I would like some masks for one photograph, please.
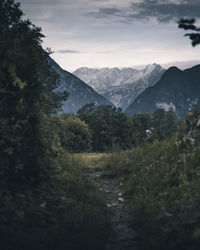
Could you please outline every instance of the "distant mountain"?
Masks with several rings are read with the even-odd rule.
[[[171,67],[175,67],[173,66],[180,68],[178,69],[184,70],[195,66],[199,64],[200,64],[200,60],[190,60],[186,61],[174,61],[166,63],[160,63],[159,65],[163,68],[167,70],[168,69]],[[145,64],[141,65],[134,65],[130,67],[136,69],[140,70],[144,69],[147,65]]]
[[[182,70],[184,70],[195,66],[196,65],[200,64],[200,60],[191,60],[187,61],[178,61],[167,63],[160,65],[165,69],[167,69],[171,67],[175,66]]]
[[[194,105],[200,108],[200,65],[198,65],[189,69],[182,71],[176,67],[172,67],[167,70],[156,84],[144,90],[136,99],[126,110],[125,113],[128,114],[141,113],[143,112],[152,113],[158,108],[163,108],[168,111],[171,107],[176,113],[178,118],[182,118],[187,112],[191,110]]]
[[[64,102],[63,103],[63,108],[64,112],[70,112],[75,113],[80,108],[84,105],[90,103],[94,103],[97,105],[104,105],[102,104],[109,105],[114,105],[110,102],[104,97],[99,94],[95,91],[94,91],[92,87],[89,86],[77,77],[70,73],[64,70],[51,58],[50,57],[50,62],[52,66],[52,67],[59,75],[61,80],[61,84],[59,88],[60,89],[69,93],[69,95],[68,99]]]
[[[100,94],[112,102],[116,106],[121,108],[126,109],[130,103],[132,103],[139,94],[146,88],[153,85],[158,81],[165,70],[160,67],[162,66],[155,64],[146,66],[143,70],[138,70],[131,68],[121,68],[123,69],[115,68],[107,68],[95,69],[84,67],[80,68],[72,73],[84,81],[92,87]]]

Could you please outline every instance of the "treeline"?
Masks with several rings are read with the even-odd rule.
[[[58,130],[58,123],[61,122],[56,115],[61,109],[61,101],[67,98],[67,93],[58,93],[59,79],[49,64],[49,53],[42,48],[43,35],[40,28],[36,27],[28,20],[24,20],[20,5],[12,0],[0,0],[0,160],[0,250],[12,250],[17,249],[24,250],[28,249],[32,250],[79,249],[104,249],[107,234],[106,221],[106,209],[104,200],[95,187],[82,172],[79,163],[70,158],[65,149],[65,145],[69,146],[78,143],[80,150],[83,138],[74,140],[73,136],[68,132],[76,125],[86,141],[90,138],[84,135],[88,130],[84,123],[77,119],[68,120],[65,131]]]
[[[136,239],[138,249],[143,250],[161,250],[175,250],[179,249],[186,250],[198,250],[200,242],[200,197],[199,193],[200,187],[200,111],[194,110],[187,114],[185,118],[179,125],[176,133],[166,140],[160,141],[157,140],[150,144],[149,143],[141,145],[131,150],[113,154],[104,161],[106,168],[110,175],[117,178],[128,205],[130,217],[129,216],[130,223],[133,227],[137,236]]]
[[[123,113],[121,108],[118,108],[107,105],[97,106],[94,104],[87,104],[80,109],[79,109],[76,115],[64,114],[57,115],[58,127],[61,139],[62,146],[69,152],[111,152],[129,149],[145,143],[151,143],[155,140],[163,140],[170,137],[177,129],[177,121],[175,113],[172,110],[168,111],[161,109],[156,110],[152,115],[146,113],[127,116]]]

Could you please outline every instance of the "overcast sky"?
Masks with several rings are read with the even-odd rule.
[[[92,67],[123,67],[155,63],[165,63],[177,61],[199,60],[200,56],[200,46],[192,47],[188,38],[183,36],[185,32],[177,28],[177,21],[181,18],[200,18],[200,0],[23,0],[19,1],[26,16],[30,19],[33,23],[41,27],[43,33],[46,37],[44,41],[44,47],[49,47],[55,52],[51,55],[59,65],[66,70],[71,71],[83,66]]]

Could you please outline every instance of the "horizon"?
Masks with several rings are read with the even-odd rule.
[[[200,60],[191,60],[187,61],[181,61],[169,62],[164,64],[160,64],[155,62],[147,64],[136,65],[126,66],[122,66],[104,67],[105,66],[99,67],[92,67],[84,66],[84,65],[71,71],[68,72],[73,73],[77,70],[82,68],[93,69],[101,70],[102,69],[110,69],[117,68],[120,70],[127,68],[135,69],[138,70],[142,70],[146,68],[147,66],[152,65],[154,64],[159,65],[164,69],[166,70],[170,68],[171,67],[176,67],[180,69],[180,70],[184,70],[195,66],[198,65],[200,65]],[[51,57],[64,71],[65,69],[57,63],[55,59],[52,58],[52,55]]]

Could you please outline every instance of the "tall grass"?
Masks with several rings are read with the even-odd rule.
[[[130,220],[138,235],[139,249],[144,250],[167,250],[172,249],[195,250],[199,249],[200,239],[200,159],[200,145],[192,146],[187,142],[171,139],[171,140],[160,142],[155,142],[151,145],[144,145],[130,151],[114,154],[105,162],[107,170],[114,176],[118,177],[121,183],[122,189],[128,202],[130,216]]]

